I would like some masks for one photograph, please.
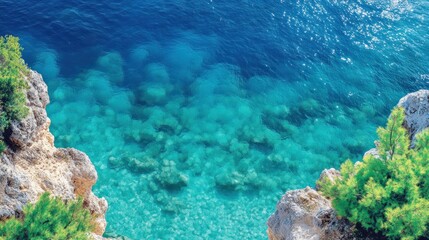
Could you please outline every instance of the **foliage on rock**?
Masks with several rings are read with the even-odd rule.
[[[83,208],[83,200],[81,199],[65,203],[59,198],[51,198],[48,193],[42,195],[37,203],[27,205],[24,209],[24,219],[18,219],[15,218],[7,220],[3,223],[0,224],[0,239],[9,240],[45,239],[74,239],[78,240],[89,239],[89,234],[92,228],[90,212]]]
[[[334,207],[340,216],[344,216],[354,223],[359,223],[365,228],[379,232],[391,239],[417,239],[421,237],[429,237],[429,130],[424,131],[417,135],[414,149],[410,149],[410,143],[406,129],[402,127],[405,116],[402,108],[396,108],[392,112],[387,123],[387,128],[378,128],[379,143],[377,147],[379,157],[371,155],[366,155],[361,163],[354,164],[349,160],[341,165],[341,175],[333,182],[325,179],[320,182],[322,193],[331,198]]]
[[[0,37],[0,133],[2,133],[9,125],[11,121],[20,119],[26,116],[28,112],[28,108],[26,106],[26,102],[25,89],[29,86],[25,80],[25,75],[27,75],[29,71],[21,56],[22,49],[19,43],[19,38],[11,36],[7,36],[5,37]],[[0,138],[0,151],[4,151],[5,145]]]

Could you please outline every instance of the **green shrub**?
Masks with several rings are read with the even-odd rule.
[[[20,119],[26,116],[28,112],[28,108],[26,106],[26,101],[25,90],[29,87],[24,77],[29,74],[29,70],[21,57],[21,53],[22,49],[19,44],[19,38],[11,36],[7,36],[5,37],[0,37],[0,134],[9,126],[11,121]]]
[[[24,220],[14,218],[5,221],[4,223],[0,224],[0,239],[9,240],[25,240],[29,239],[42,240],[48,239],[55,240],[76,239],[77,240],[89,238],[89,233],[92,229],[91,220],[91,216],[88,210],[83,208],[83,199],[66,203],[65,203],[59,198],[51,198],[48,193],[42,195],[37,203],[27,205],[24,209]]]
[[[2,153],[6,148],[6,144],[2,141],[0,139],[0,153]]]
[[[387,123],[387,128],[378,128],[379,143],[377,147],[379,158],[370,155],[364,156],[362,163],[354,164],[348,159],[341,167],[341,176],[333,183],[326,179],[320,182],[322,192],[328,197],[332,198],[332,203],[339,216],[344,216],[352,222],[361,224],[365,228],[379,232],[391,239],[417,239],[421,237],[429,237],[429,130],[424,131],[417,135],[414,149],[409,148],[410,144],[406,129],[401,126],[404,120],[404,113],[402,108],[396,108],[392,112]]]

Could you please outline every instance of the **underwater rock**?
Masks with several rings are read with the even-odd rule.
[[[201,71],[204,61],[208,57],[206,52],[197,50],[193,48],[189,44],[183,43],[174,44],[166,49],[167,52],[165,61],[172,70],[171,75],[179,82],[188,82],[195,77],[197,72]]]
[[[99,102],[104,104],[107,103],[110,98],[114,93],[111,82],[109,80],[105,73],[97,70],[89,70],[80,76],[79,80],[84,84],[85,88],[91,90],[91,94],[92,93],[94,98]],[[67,89],[62,91],[66,92],[73,92],[71,91]],[[80,96],[81,100],[84,96]],[[61,87],[64,88],[65,86]]]
[[[27,92],[27,105],[30,111],[27,117],[20,121],[13,122],[6,134],[5,140],[10,147],[1,155],[0,174],[0,220],[21,215],[23,206],[29,202],[35,202],[41,194],[47,191],[66,200],[82,196],[84,200],[84,204],[90,211],[95,218],[95,226],[94,233],[101,236],[106,228],[105,214],[107,209],[107,201],[103,198],[96,197],[91,190],[97,179],[97,173],[88,156],[82,152],[71,148],[63,149],[54,147],[54,138],[49,131],[50,120],[47,116],[45,108],[49,101],[47,87],[40,75],[32,70],[28,79],[29,85]]]
[[[160,192],[154,195],[155,202],[159,205],[162,210],[163,211],[167,213],[179,213],[181,209],[185,208],[186,206],[185,204],[181,202],[178,198],[173,196],[169,194],[166,191],[162,190]]]
[[[303,124],[304,121],[309,118],[315,118],[324,116],[324,114],[326,106],[320,104],[317,100],[310,98],[311,99],[307,99],[300,102],[296,105],[291,108],[288,116],[288,120],[292,123],[299,125]]]
[[[146,66],[144,70],[144,77],[145,81],[148,81],[154,83],[158,83],[165,84],[169,82],[170,78],[167,67],[162,64],[158,63],[151,63]]]
[[[127,113],[131,110],[132,106],[132,102],[133,96],[130,92],[120,92],[110,97],[109,101],[108,102],[109,107],[116,113]]]
[[[145,83],[140,86],[138,90],[138,100],[143,103],[150,105],[159,105],[166,102],[168,99],[168,94],[172,91],[173,87],[173,86],[169,84],[149,83]]]
[[[244,180],[245,176],[242,174],[236,171],[233,172],[229,173],[222,173],[216,176],[215,180],[216,186],[217,186],[223,189],[233,190],[237,190],[244,187]]]
[[[128,162],[128,168],[136,172],[150,172],[154,170],[158,167],[159,164],[158,163],[155,159],[148,156],[141,156],[140,158],[130,157],[126,157],[126,160],[124,161]]]
[[[188,183],[188,176],[178,171],[176,167],[176,163],[174,161],[164,160],[162,166],[160,170],[154,177],[158,180],[159,184],[167,189],[179,189],[187,185]]]
[[[321,186],[316,185],[316,191],[309,187],[304,189],[288,191],[277,204],[275,213],[271,215],[267,222],[268,228],[267,232],[270,240],[291,240],[312,239],[325,240],[348,239],[379,239],[371,233],[363,231],[343,218],[338,218],[329,200],[323,197],[321,193],[317,192]],[[429,126],[429,90],[421,90],[416,92],[408,94],[399,101],[398,106],[404,107],[406,116],[403,124],[407,129],[412,141],[415,139],[415,135]],[[332,168],[328,170],[325,169],[320,176],[319,180],[326,179],[333,181],[339,176],[339,172]],[[377,156],[378,151],[374,148],[366,152],[365,155],[370,154]]]
[[[121,56],[118,52],[111,52],[101,57],[97,60],[97,69],[98,69],[103,72],[106,73],[110,81],[114,83],[120,83],[122,82],[124,78],[123,65],[123,60]]]
[[[149,52],[144,45],[140,45],[133,49],[132,50],[130,54],[130,59],[134,64],[139,65],[143,65],[149,56],[150,55]]]
[[[262,186],[267,187],[271,184],[270,180],[263,176],[258,175],[255,169],[249,169],[244,172],[233,171],[231,172],[223,172],[219,174],[215,177],[215,183],[217,188],[221,190],[233,191],[246,190],[255,190]],[[247,163],[244,165],[248,165]]]

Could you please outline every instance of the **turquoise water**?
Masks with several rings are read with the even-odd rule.
[[[338,167],[347,157],[356,160],[374,144],[376,127],[384,124],[390,110],[406,92],[428,87],[429,61],[429,5],[427,1],[317,1],[307,0],[267,2],[259,1],[123,1],[96,3],[85,1],[4,1],[0,2],[0,34],[14,34],[19,36],[25,49],[24,56],[30,66],[43,74],[51,97],[48,113],[52,121],[51,129],[57,146],[78,148],[89,155],[100,176],[93,192],[109,201],[107,232],[128,236],[133,239],[265,239],[266,220],[274,210],[276,202],[286,190],[312,186],[323,168]]]

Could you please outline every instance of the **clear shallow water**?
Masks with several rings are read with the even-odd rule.
[[[280,1],[267,3],[262,1],[122,1],[96,3],[85,1],[0,1],[0,34],[18,34],[25,49],[24,56],[31,67],[41,72],[49,86],[51,101],[48,110],[57,146],[75,147],[86,152],[98,170],[99,180],[94,189],[97,195],[106,197],[110,205],[107,215],[108,231],[139,239],[265,239],[266,220],[275,207],[276,202],[285,190],[313,185],[322,169],[337,166],[347,158],[357,159],[373,144],[376,126],[383,125],[390,110],[404,94],[427,86],[429,70],[429,5],[427,1]]]

